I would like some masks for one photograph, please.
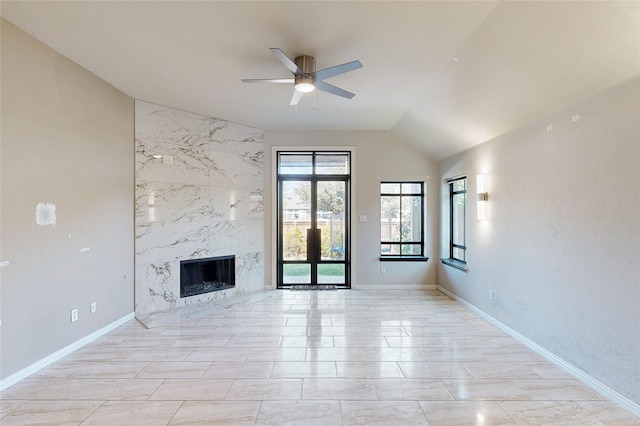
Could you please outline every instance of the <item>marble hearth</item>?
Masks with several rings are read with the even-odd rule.
[[[226,121],[136,100],[135,107],[136,178],[136,262],[135,311],[138,316],[263,289],[264,285],[263,198],[263,174],[264,162],[263,131]],[[235,288],[180,298],[180,261],[228,255],[235,254]]]

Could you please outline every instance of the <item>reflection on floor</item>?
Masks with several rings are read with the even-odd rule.
[[[157,425],[229,424],[234,425],[366,425],[588,424],[637,425],[639,420],[438,291],[338,291],[274,291],[265,297],[219,309],[205,310],[177,321],[155,321],[158,325],[149,329],[134,320],[1,393],[2,426],[18,424]]]

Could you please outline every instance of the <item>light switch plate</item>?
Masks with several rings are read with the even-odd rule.
[[[361,222],[367,222],[367,215],[360,215],[359,220]]]

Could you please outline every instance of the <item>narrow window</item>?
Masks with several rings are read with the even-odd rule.
[[[424,259],[424,182],[396,182],[382,181],[381,186],[381,260],[402,259]]]
[[[465,176],[459,178],[448,180],[449,192],[449,207],[449,222],[450,226],[449,231],[449,260],[461,266],[466,265],[466,245],[465,230],[466,212],[467,190],[467,180]]]

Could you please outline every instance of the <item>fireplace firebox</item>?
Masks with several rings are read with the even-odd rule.
[[[231,288],[235,287],[235,256],[226,256],[180,261],[180,297],[182,298]]]

